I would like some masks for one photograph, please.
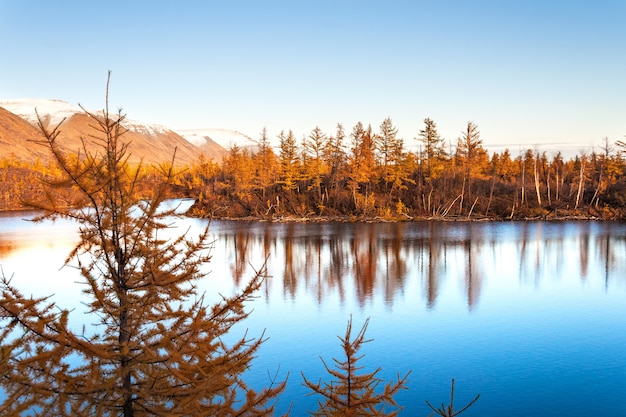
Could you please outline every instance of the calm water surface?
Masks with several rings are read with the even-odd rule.
[[[429,416],[424,399],[438,405],[449,400],[450,379],[456,378],[456,404],[460,406],[480,392],[481,398],[464,416],[626,416],[623,399],[626,394],[626,224],[606,222],[409,223],[389,224],[288,224],[213,221],[210,228],[214,244],[210,273],[201,286],[211,296],[230,293],[245,283],[266,259],[270,275],[250,308],[254,310],[236,336],[246,329],[258,337],[264,329],[268,339],[245,379],[253,386],[266,386],[269,376],[289,377],[288,388],[278,402],[278,411],[285,411],[292,404],[292,416],[301,416],[314,408],[317,400],[302,385],[301,371],[311,380],[327,379],[320,356],[331,365],[333,357],[342,358],[337,335],[343,335],[350,316],[357,331],[367,317],[371,319],[367,334],[373,341],[364,346],[362,364],[368,372],[381,365],[381,377],[387,380],[411,370],[409,388],[395,398],[406,407],[401,416]],[[23,220],[30,213],[7,213],[0,215],[0,266],[25,292],[40,295],[53,294],[63,307],[76,306],[72,319],[76,326],[87,321],[76,301],[81,295],[75,270],[60,267],[76,241],[75,226],[67,222],[35,224]],[[174,233],[199,231],[206,223],[202,219],[179,219]]]

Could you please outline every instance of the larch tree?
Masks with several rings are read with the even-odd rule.
[[[442,417],[454,417],[458,416],[466,411],[476,403],[480,397],[480,394],[477,395],[470,401],[464,406],[459,409],[454,409],[455,382],[454,378],[452,380],[451,387],[450,402],[446,405],[442,403],[441,407],[437,408],[432,405],[428,400],[426,403],[433,412],[430,416],[438,415]]]
[[[533,177],[535,189],[538,205],[540,207],[542,206],[542,202],[540,186],[540,173],[539,164],[541,160],[541,157],[537,148],[534,152],[533,165]]]
[[[462,211],[463,202],[466,194],[468,199],[471,199],[472,194],[471,190],[472,180],[476,174],[483,166],[483,162],[487,162],[487,152],[482,146],[482,141],[480,138],[480,133],[476,124],[470,121],[467,125],[457,143],[457,156],[464,171],[463,184],[461,195],[461,201],[460,206]]]
[[[423,146],[423,161],[425,164],[426,181],[432,185],[433,177],[437,177],[443,170],[443,162],[446,157],[445,144],[443,139],[438,132],[436,124],[432,119],[426,118],[424,121],[424,128],[419,131],[418,139]]]
[[[564,175],[565,168],[565,163],[561,152],[559,150],[553,157],[550,166],[554,170],[555,180],[555,200],[559,202],[561,198],[561,194],[564,184],[565,173]]]
[[[361,372],[363,368],[358,362],[364,357],[359,352],[364,343],[370,342],[364,337],[370,319],[365,321],[364,325],[354,338],[352,338],[352,319],[350,318],[346,330],[345,337],[339,337],[346,360],[333,359],[336,367],[331,368],[322,360],[326,370],[333,378],[330,382],[324,382],[320,381],[316,383],[309,380],[303,374],[304,384],[315,394],[321,395],[322,399],[318,401],[318,409],[310,412],[311,416],[330,417],[397,416],[402,409],[393,398],[400,390],[406,389],[407,380],[410,372],[402,377],[398,374],[397,380],[386,383],[379,391],[379,387],[384,381],[379,378],[380,367],[369,373]]]
[[[376,149],[378,150],[380,160],[379,164],[381,168],[381,175],[384,181],[386,188],[392,182],[391,165],[394,164],[394,151],[397,150],[398,140],[397,135],[398,131],[395,127],[390,117],[387,117],[381,124],[379,128],[379,134],[375,136]]]
[[[328,168],[324,160],[324,151],[328,144],[328,136],[317,125],[303,141],[303,150],[306,157],[305,174],[308,180],[313,181],[309,188],[315,190],[316,198],[318,206],[322,204],[322,184],[324,176],[327,174]]]
[[[600,151],[593,160],[595,166],[596,178],[596,185],[594,194],[591,200],[591,204],[598,208],[599,204],[609,187],[615,184],[616,178],[621,172],[619,161],[614,155],[613,148],[610,143],[608,137],[604,137]]]
[[[344,148],[345,134],[343,125],[338,123],[335,135],[331,136],[328,141],[327,145],[324,150],[324,159],[329,169],[329,185],[331,190],[333,202],[334,204],[336,201],[337,193],[340,187],[340,183],[345,181],[346,170],[347,162],[346,163],[347,156]]]
[[[578,183],[575,201],[574,209],[577,210],[583,199],[585,188],[585,182],[587,175],[587,163],[588,159],[586,153],[583,152],[581,158],[576,157],[577,159],[579,169],[578,170]]]
[[[252,157],[249,150],[242,148],[233,143],[228,150],[228,154],[224,158],[222,163],[225,180],[230,185],[231,195],[237,196],[238,199],[246,200],[250,198],[250,192],[254,187],[257,176],[252,161]]]
[[[290,129],[286,135],[282,130],[279,136],[279,178],[278,183],[282,185],[283,189],[290,193],[298,187],[298,181],[300,178],[300,163],[298,153],[299,150],[297,142],[293,133]]]
[[[396,139],[393,143],[389,159],[390,163],[387,172],[387,183],[392,185],[391,186],[388,193],[388,197],[391,198],[394,193],[407,189],[407,183],[415,183],[415,181],[409,177],[414,169],[414,165],[412,154],[405,151],[404,148],[404,141],[401,139]]]
[[[268,137],[266,128],[264,126],[259,141],[258,151],[254,155],[256,179],[255,184],[257,189],[261,189],[264,198],[266,194],[266,190],[274,184],[276,179],[276,156],[273,150]]]
[[[78,225],[80,240],[65,262],[79,270],[89,324],[74,330],[70,324],[71,310],[59,307],[48,297],[34,297],[22,293],[12,279],[3,274],[0,284],[0,409],[2,415],[57,416],[259,416],[272,414],[275,397],[284,389],[285,382],[268,381],[268,387],[258,392],[250,389],[242,379],[242,373],[248,369],[265,338],[240,337],[228,344],[222,338],[249,315],[244,308],[260,286],[265,273],[263,268],[239,292],[210,304],[197,289],[198,279],[208,279],[204,266],[209,259],[207,230],[193,238],[183,235],[173,239],[167,229],[175,212],[162,208],[168,186],[176,174],[173,162],[159,167],[164,180],[147,195],[140,196],[137,191],[144,170],[128,166],[127,143],[123,142],[125,118],[121,111],[111,114],[108,107],[109,75],[105,109],[100,113],[85,112],[93,123],[93,135],[83,139],[83,148],[78,158],[68,156],[62,149],[62,125],[48,129],[40,119],[39,126],[54,159],[64,174],[64,179],[48,184],[48,200],[31,204],[45,213],[38,219],[55,218],[73,219]],[[54,188],[74,190],[66,201],[58,201]],[[100,149],[94,152],[86,144],[93,141]]]
[[[348,161],[348,172],[349,184],[355,205],[358,209],[359,207],[357,195],[363,184],[365,184],[365,195],[369,190],[369,186],[374,176],[375,170],[375,146],[371,126],[365,129],[362,123],[358,122],[353,128],[350,136],[351,140]]]

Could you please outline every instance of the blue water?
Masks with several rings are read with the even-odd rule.
[[[480,400],[462,416],[626,416],[622,402],[626,388],[626,224],[603,222],[565,222],[316,224],[213,221],[210,228],[214,242],[208,278],[200,286],[211,297],[232,292],[245,283],[267,258],[269,274],[256,300],[249,305],[253,313],[232,337],[240,336],[245,329],[252,335],[269,337],[245,378],[252,387],[263,388],[274,374],[283,379],[289,372],[288,387],[277,403],[278,412],[292,408],[291,416],[302,416],[318,402],[302,384],[302,371],[310,381],[329,380],[320,357],[332,366],[332,357],[343,358],[337,335],[342,335],[351,316],[355,332],[370,317],[367,337],[373,339],[362,350],[364,372],[383,367],[379,376],[387,381],[410,371],[408,389],[395,397],[405,408],[401,416],[429,416],[425,399],[437,406],[449,400],[450,379],[456,379],[455,404],[460,407],[480,393]],[[62,222],[33,225],[14,215],[0,217],[0,266],[34,294],[54,294],[60,304],[74,302],[80,293],[74,270],[59,268],[74,243],[74,225]],[[205,220],[181,219],[173,233],[200,230]]]

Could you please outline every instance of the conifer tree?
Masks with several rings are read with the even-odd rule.
[[[304,167],[307,179],[311,180],[312,184],[309,188],[315,190],[317,203],[321,205],[322,195],[322,182],[323,178],[327,173],[328,167],[324,162],[324,151],[328,144],[328,137],[317,125],[303,141],[303,150],[306,156],[306,166]]]
[[[390,166],[392,162],[392,156],[394,149],[397,145],[397,135],[398,131],[393,124],[390,117],[388,117],[381,123],[380,127],[379,134],[375,136],[376,142],[376,147],[379,153],[381,172],[382,177],[386,185],[390,182],[389,176]]]
[[[264,127],[261,133],[258,150],[254,156],[256,172],[256,187],[261,190],[264,198],[268,188],[274,184],[276,177],[276,156],[271,146],[267,133],[266,127]]]
[[[300,174],[298,152],[298,146],[293,132],[290,129],[289,132],[285,135],[284,131],[281,131],[279,137],[280,145],[279,155],[280,173],[280,177],[278,182],[284,189],[290,193],[298,187],[297,181],[299,180]]]
[[[148,197],[137,194],[142,168],[131,169],[128,165],[127,143],[123,142],[125,117],[121,112],[108,113],[108,79],[106,105],[102,113],[85,112],[93,121],[94,135],[84,139],[83,149],[78,158],[70,158],[61,148],[61,124],[51,129],[39,123],[47,145],[65,176],[63,180],[48,184],[50,188],[73,188],[72,199],[57,201],[50,192],[48,201],[31,204],[46,212],[40,218],[63,218],[75,220],[79,226],[80,241],[65,261],[78,268],[84,288],[89,327],[76,330],[69,325],[70,310],[61,308],[47,297],[35,298],[22,293],[10,278],[3,275],[0,284],[0,391],[4,396],[0,404],[1,415],[66,416],[196,416],[270,415],[273,410],[273,399],[284,389],[285,383],[270,382],[267,388],[258,393],[248,387],[241,377],[265,339],[244,336],[229,345],[221,338],[249,315],[244,308],[261,284],[264,274],[262,269],[239,293],[210,305],[196,288],[196,281],[207,278],[203,266],[209,258],[206,229],[198,238],[167,238],[167,223],[175,213],[162,207],[168,186],[176,174],[172,162],[161,166],[163,181]],[[100,153],[89,152],[85,144],[89,139],[99,144]]]
[[[250,196],[250,190],[254,188],[254,183],[257,177],[252,161],[252,157],[249,150],[242,148],[235,144],[232,144],[223,160],[223,170],[226,182],[230,184],[233,195],[240,199],[247,200]]]
[[[426,177],[428,182],[432,184],[432,179],[438,175],[443,169],[442,161],[446,158],[446,152],[444,146],[444,140],[438,132],[436,124],[432,119],[426,118],[424,121],[424,129],[419,131],[418,140],[423,144],[426,167]]]
[[[451,388],[450,401],[448,405],[442,404],[440,408],[436,408],[428,401],[425,402],[433,412],[430,416],[438,415],[442,417],[455,417],[461,414],[469,409],[480,398],[480,394],[476,395],[473,399],[460,409],[455,410],[454,407],[455,379],[452,379]]]
[[[350,153],[348,159],[348,170],[349,186],[351,190],[355,206],[358,210],[357,197],[358,190],[362,192],[362,184],[365,184],[365,195],[369,190],[369,186],[374,176],[375,164],[375,158],[373,136],[371,126],[365,129],[362,123],[358,122],[353,128],[350,136],[351,140],[350,149]]]
[[[377,375],[381,371],[380,367],[370,373],[359,373],[363,368],[358,362],[364,357],[358,353],[363,344],[370,341],[365,339],[365,333],[370,319],[368,319],[353,340],[352,338],[352,321],[350,317],[344,337],[339,337],[345,356],[345,360],[333,359],[335,363],[335,368],[330,368],[322,358],[325,369],[334,378],[329,382],[314,382],[307,380],[303,373],[304,384],[316,394],[321,395],[323,399],[318,401],[318,409],[310,413],[314,416],[332,417],[396,416],[401,409],[393,398],[399,391],[406,388],[406,384],[409,373],[402,377],[398,374],[397,380],[389,382],[382,388],[382,392],[376,392],[379,386],[383,382]]]
[[[344,147],[345,134],[343,125],[338,122],[335,135],[330,137],[324,151],[324,158],[329,168],[329,179],[330,187],[333,192],[333,196],[335,197],[340,187],[340,183],[345,182],[346,171],[347,161],[346,163],[347,156]]]
[[[464,168],[463,187],[461,194],[461,209],[466,195],[469,200],[472,196],[472,181],[478,172],[483,168],[483,164],[488,161],[486,150],[483,148],[478,127],[475,123],[469,121],[457,143],[457,157],[460,161],[461,166]]]

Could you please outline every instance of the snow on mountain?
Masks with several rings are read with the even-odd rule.
[[[48,122],[51,126],[55,126],[64,119],[70,119],[74,114],[85,113],[81,107],[62,100],[44,99],[8,99],[6,100],[0,100],[0,106],[14,114],[18,115],[32,124],[37,125],[37,112],[43,120]],[[154,136],[161,133],[165,133],[172,130],[164,126],[156,124],[148,124],[132,119],[127,119],[123,122],[125,127],[140,134]],[[98,115],[103,111],[89,111]]]
[[[154,136],[158,134],[168,132],[173,130],[163,125],[155,124],[146,124],[136,120],[130,119],[125,119],[123,125],[127,128],[141,134],[144,134],[150,136]]]
[[[175,131],[165,126],[145,123],[132,119],[125,119],[124,126],[132,131],[145,136],[156,136],[173,132],[181,136],[193,145],[205,150],[211,141],[228,150],[233,144],[242,147],[254,147],[259,144],[250,137],[235,130],[223,129],[185,129]],[[68,120],[76,114],[85,113],[81,107],[62,100],[44,99],[5,99],[0,101],[0,106],[12,113],[17,115],[34,125],[37,125],[37,112],[45,123],[55,126],[64,119]],[[97,114],[103,110],[90,111]]]
[[[200,147],[206,143],[206,138],[209,138],[224,148],[229,149],[232,145],[236,145],[240,147],[254,147],[258,145],[256,141],[246,135],[234,130],[224,129],[216,129],[189,129],[175,130],[178,134],[193,144]]]
[[[37,116],[36,112],[43,118],[50,117],[49,122],[52,125],[56,125],[61,122],[64,118],[69,118],[78,113],[84,112],[79,106],[61,100],[41,99],[8,99],[6,100],[0,100],[0,106],[14,114],[19,116],[26,120],[32,124],[37,124]]]

